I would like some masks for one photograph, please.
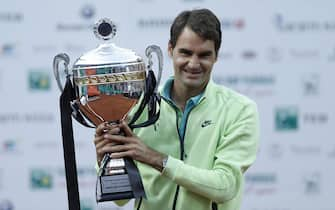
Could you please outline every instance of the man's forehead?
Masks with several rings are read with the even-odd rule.
[[[207,38],[193,30],[189,27],[185,26],[187,27],[184,27],[184,28],[179,35],[177,39],[177,41],[178,43],[178,40],[183,39],[195,38],[195,37],[200,40],[205,41],[209,41],[214,43],[214,40],[210,39]]]

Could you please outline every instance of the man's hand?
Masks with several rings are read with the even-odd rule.
[[[94,141],[94,142],[96,149],[96,151],[97,161],[99,165],[103,158],[105,154],[109,147],[116,143],[113,143],[106,139],[104,139],[104,135],[108,133],[112,135],[116,135],[120,134],[120,129],[118,125],[114,124],[112,124],[112,125],[106,122],[100,124],[96,129]]]
[[[104,153],[111,153],[111,158],[115,159],[119,158],[128,157],[151,166],[160,171],[162,171],[163,167],[162,163],[164,158],[166,158],[166,155],[152,149],[143,143],[132,131],[124,121],[117,125],[102,124],[97,127],[96,132],[95,143],[98,163],[102,160]],[[119,135],[121,130],[125,136]]]

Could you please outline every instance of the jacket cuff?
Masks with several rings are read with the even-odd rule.
[[[162,175],[166,176],[174,180],[177,175],[178,171],[179,168],[182,167],[183,163],[184,162],[171,156],[169,156],[167,161],[166,166],[163,170],[162,173]]]

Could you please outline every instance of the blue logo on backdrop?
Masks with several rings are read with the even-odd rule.
[[[32,169],[30,173],[30,180],[31,188],[34,189],[48,189],[52,188],[53,184],[53,178],[49,170],[45,169]]]
[[[42,91],[50,90],[50,86],[51,81],[50,76],[48,72],[42,72],[33,71],[29,72],[29,89],[32,90],[44,90]]]
[[[293,106],[291,107],[284,107],[276,108],[275,113],[275,126],[276,130],[281,131],[288,131],[297,130],[298,128],[298,108]]]
[[[10,155],[12,154],[16,156],[19,155],[21,155],[23,152],[22,147],[21,149],[22,141],[20,139],[12,138],[6,138],[8,139],[4,139],[1,143],[0,141],[0,155]]]
[[[6,139],[2,144],[2,148],[0,150],[0,154],[2,153],[6,153],[13,152],[17,151],[17,147],[18,141],[13,139]]]
[[[12,43],[5,43],[1,45],[0,46],[0,59],[3,56],[11,56],[15,54],[16,49],[16,45]]]

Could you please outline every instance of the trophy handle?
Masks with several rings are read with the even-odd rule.
[[[162,74],[163,64],[163,55],[160,47],[156,45],[151,45],[146,48],[145,53],[148,59],[148,71],[152,70],[152,64],[153,66],[152,58],[152,54],[153,52],[156,53],[158,60],[158,69],[157,82],[154,91],[157,92],[158,86],[159,86]]]
[[[56,78],[57,84],[62,93],[65,85],[66,79],[70,76],[69,72],[68,67],[70,60],[69,56],[68,55],[64,53],[60,53],[55,56],[53,62],[53,70],[55,78]],[[62,62],[64,63],[64,67],[63,71],[59,68],[59,64]]]

